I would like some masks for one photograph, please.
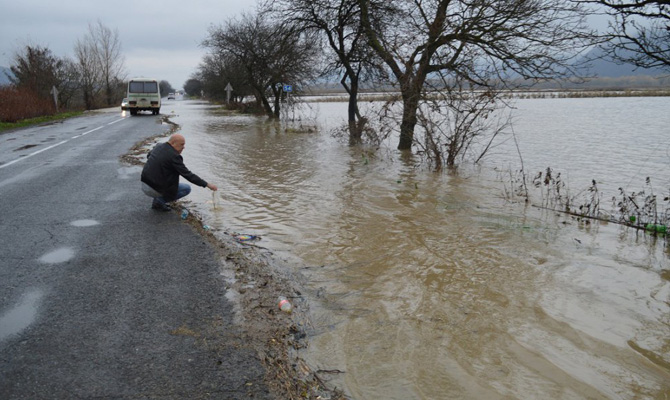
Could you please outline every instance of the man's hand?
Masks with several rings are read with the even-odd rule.
[[[207,184],[207,188],[213,191],[217,191],[218,189],[216,185],[209,183]]]

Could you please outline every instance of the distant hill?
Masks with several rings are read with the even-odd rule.
[[[0,86],[4,86],[9,84],[11,83],[7,75],[12,75],[12,74],[10,69],[6,67],[0,66]]]
[[[594,74],[601,78],[615,78],[637,76],[651,76],[666,75],[668,74],[661,69],[657,68],[650,69],[646,68],[638,68],[631,64],[619,64],[606,58],[603,50],[599,48],[595,48],[588,53],[584,59],[593,60],[589,62],[590,68],[588,69],[589,73]]]

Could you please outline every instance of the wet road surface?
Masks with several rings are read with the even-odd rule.
[[[96,113],[60,123],[0,134],[0,202],[3,206],[0,229],[0,399],[79,398],[205,398],[271,398],[263,382],[264,368],[253,350],[245,347],[232,320],[232,307],[227,300],[219,260],[209,244],[174,213],[160,213],[150,209],[151,200],[139,190],[140,167],[122,164],[118,158],[141,139],[166,132],[168,127],[152,116],[124,117],[118,112]]]

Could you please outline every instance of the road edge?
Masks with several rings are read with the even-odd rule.
[[[282,268],[281,263],[269,250],[251,244],[238,242],[229,232],[215,233],[203,226],[201,216],[191,212],[184,222],[189,224],[195,232],[207,240],[219,257],[222,272],[234,275],[225,291],[232,291],[240,307],[243,340],[255,350],[265,369],[265,383],[277,399],[347,400],[346,396],[338,389],[333,387],[299,356],[299,350],[308,346],[306,330],[310,323],[307,316],[309,305],[299,289],[299,277],[291,276],[287,267]],[[161,122],[171,125],[167,132],[149,137],[136,143],[127,153],[120,156],[120,162],[127,165],[143,166],[145,156],[152,146],[160,140],[180,130],[180,126],[169,119],[170,115],[161,115]],[[279,294],[292,300],[294,311],[290,314],[282,313],[275,304]],[[328,371],[328,373],[343,373],[340,371]],[[176,206],[174,213],[182,208]]]

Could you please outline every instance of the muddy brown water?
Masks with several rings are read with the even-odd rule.
[[[577,220],[557,213],[507,200],[503,194],[502,165],[511,168],[519,160],[510,144],[497,148],[484,167],[463,167],[456,173],[435,174],[394,153],[393,144],[375,153],[348,146],[328,133],[345,115],[346,103],[322,103],[302,112],[304,120],[287,131],[285,125],[269,123],[263,118],[228,114],[204,103],[185,101],[164,106],[188,140],[183,154],[188,167],[221,188],[214,199],[209,191],[194,188],[189,203],[214,230],[261,235],[260,245],[291,261],[295,274],[301,276],[305,308],[296,310],[309,316],[309,346],[299,354],[325,378],[354,399],[665,399],[670,397],[670,252],[665,240],[613,224]],[[668,98],[636,100],[577,99],[573,101],[530,100],[521,103],[516,130],[527,165],[540,169],[552,165],[571,177],[575,189],[592,178],[601,176],[606,197],[620,185],[639,191],[637,184],[652,174],[660,194],[670,186],[668,170],[668,116],[652,122],[636,121],[648,107],[668,110]],[[603,123],[585,126],[596,111]],[[641,137],[622,139],[626,130],[635,130]],[[565,144],[555,136],[568,131]],[[543,145],[556,150],[541,154]],[[610,134],[616,127],[623,135]]]

